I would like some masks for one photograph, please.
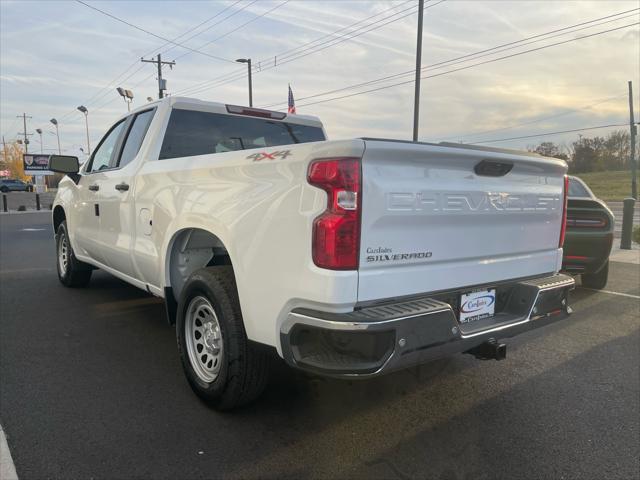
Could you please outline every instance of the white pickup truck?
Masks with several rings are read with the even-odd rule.
[[[568,317],[568,294],[575,282],[560,272],[566,216],[566,163],[528,153],[453,144],[435,144],[366,138],[329,142],[318,118],[174,97],[143,106],[113,124],[81,169],[75,157],[51,156],[49,169],[68,174],[60,184],[53,208],[59,279],[66,287],[87,286],[94,268],[102,269],[164,300],[169,321],[176,324],[178,347],[186,376],[193,390],[215,408],[229,409],[257,398],[267,381],[270,350],[274,349],[289,365],[322,375],[344,378],[366,378],[458,352],[472,353],[479,358],[503,359],[507,350],[498,340]]]

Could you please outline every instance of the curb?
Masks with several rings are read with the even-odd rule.
[[[0,211],[0,216],[3,215],[7,215],[26,214],[47,213],[51,214],[52,210],[46,209],[42,209],[40,210],[36,210],[16,211],[7,211],[9,212]]]

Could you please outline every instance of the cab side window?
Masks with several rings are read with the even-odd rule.
[[[121,121],[112,128],[103,139],[93,154],[91,164],[87,170],[89,172],[95,172],[110,168],[110,163],[115,150],[118,144],[118,140],[126,121]]]
[[[142,112],[136,115],[130,128],[123,148],[118,167],[123,167],[132,161],[136,156],[139,151],[149,126],[154,114],[154,109]]]

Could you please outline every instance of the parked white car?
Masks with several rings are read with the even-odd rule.
[[[434,144],[364,138],[329,142],[318,118],[174,97],[143,106],[114,123],[81,170],[75,157],[51,156],[50,169],[68,174],[60,184],[53,209],[59,279],[67,287],[87,286],[93,269],[100,268],[164,300],[169,321],[175,323],[182,364],[192,389],[216,408],[228,409],[251,401],[261,393],[267,380],[269,351],[273,349],[291,365],[318,374],[344,378],[369,377],[459,352],[469,352],[480,358],[504,358],[506,348],[498,340],[563,319],[569,314],[568,293],[574,286],[573,278],[560,274],[566,212],[566,162],[532,154],[455,144]]]

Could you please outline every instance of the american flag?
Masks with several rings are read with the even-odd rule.
[[[296,111],[295,102],[292,90],[289,84],[288,89],[288,113],[292,114],[296,114]]]

